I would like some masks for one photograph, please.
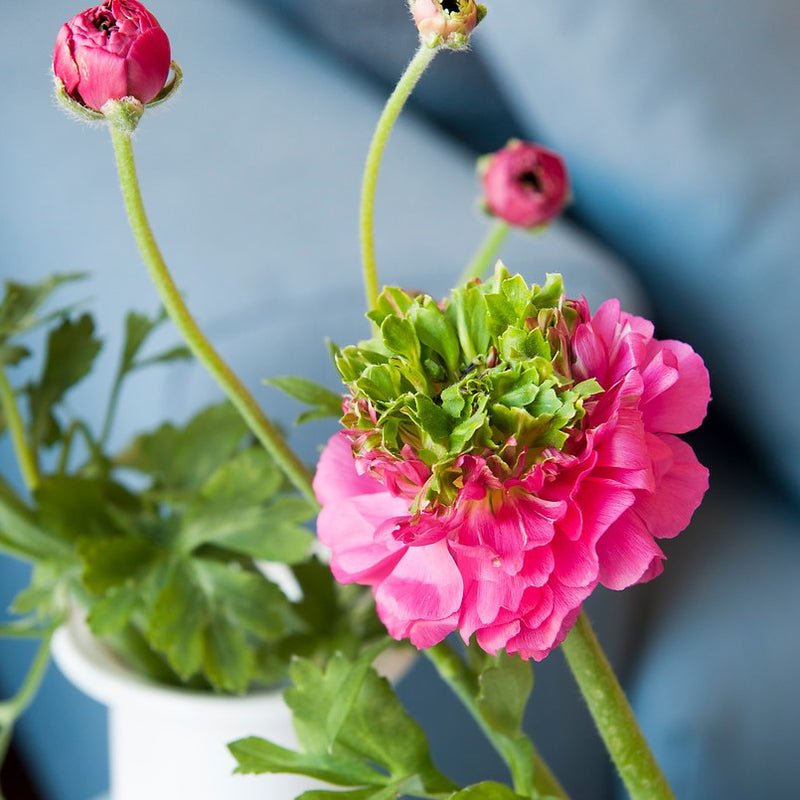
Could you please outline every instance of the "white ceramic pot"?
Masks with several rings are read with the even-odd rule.
[[[261,736],[286,747],[297,747],[289,709],[283,703],[280,691],[255,692],[242,697],[217,695],[158,685],[130,670],[104,648],[90,633],[82,621],[73,619],[58,631],[53,642],[53,658],[67,678],[87,695],[108,706],[111,789],[108,800],[252,800],[292,800],[304,791],[322,785],[305,777],[288,775],[232,775],[236,765],[226,746],[229,742],[250,735]],[[409,667],[410,659],[404,658],[405,663],[392,665],[388,670],[396,680]]]

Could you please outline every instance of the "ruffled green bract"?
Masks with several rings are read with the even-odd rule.
[[[374,338],[336,352],[336,364],[351,393],[342,422],[352,432],[356,456],[379,453],[391,458],[407,458],[408,449],[432,471],[423,497],[450,506],[460,487],[460,458],[469,453],[489,460],[494,473],[520,474],[553,450],[561,450],[584,415],[584,400],[602,390],[596,380],[574,381],[571,374],[570,338],[580,318],[576,303],[565,298],[561,275],[548,275],[544,286],[532,285],[499,265],[492,279],[484,283],[475,280],[453,291],[449,299],[438,304],[432,297],[391,287],[384,290],[369,317],[377,326]]]

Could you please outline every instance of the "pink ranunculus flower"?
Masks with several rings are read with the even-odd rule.
[[[429,46],[437,46],[441,45],[454,49],[460,49],[467,46],[469,36],[485,14],[485,8],[472,0],[410,0],[409,5],[415,23],[419,31],[421,41]]]
[[[570,190],[568,174],[564,160],[555,152],[535,143],[514,140],[505,147],[480,161],[479,166],[481,173],[486,211],[514,226],[525,228],[537,228],[546,224],[561,213],[569,198]]]
[[[58,33],[53,56],[53,72],[71,98],[89,108],[99,112],[107,101],[133,97],[145,104],[154,99],[166,84],[171,63],[170,46],[167,36],[153,15],[138,0],[108,0],[77,15],[63,25]]]
[[[378,613],[391,635],[425,649],[457,629],[465,641],[474,635],[480,647],[493,655],[501,649],[540,661],[566,637],[584,602],[598,584],[619,590],[659,575],[665,557],[656,539],[674,537],[687,526],[708,487],[708,473],[689,446],[676,436],[700,425],[710,398],[709,377],[702,360],[687,344],[654,339],[652,323],[621,311],[617,300],[607,301],[592,316],[585,301],[570,301],[578,316],[563,355],[576,382],[594,378],[604,390],[585,400],[583,417],[571,429],[564,447],[546,449],[532,461],[508,441],[502,465],[496,454],[467,453],[458,457],[455,501],[446,506],[422,497],[431,473],[408,445],[395,456],[367,449],[363,430],[343,430],[332,437],[321,457],[313,486],[322,507],[318,522],[319,539],[331,550],[331,568],[338,581],[372,586]]]

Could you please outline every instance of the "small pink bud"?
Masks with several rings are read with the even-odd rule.
[[[547,223],[562,211],[569,197],[569,179],[564,161],[558,154],[537,144],[515,140],[499,151],[483,160],[480,166],[486,206],[489,213],[512,225],[525,228],[536,228]]]
[[[469,36],[486,12],[485,7],[471,0],[410,0],[409,5],[422,42],[431,47],[444,46],[454,49],[460,49],[467,46]]]
[[[77,15],[63,25],[58,33],[53,56],[53,71],[69,97],[82,105],[99,112],[107,101],[131,97],[145,104],[154,99],[165,86],[170,68],[170,46],[168,38],[153,15],[138,0],[108,0]]]

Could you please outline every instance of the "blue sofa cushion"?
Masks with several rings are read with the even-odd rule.
[[[728,0],[724,5],[707,0],[608,0],[601,4],[562,0],[556,3],[494,3],[477,40],[527,130],[566,154],[574,178],[575,208],[583,220],[639,269],[667,332],[692,343],[710,365],[715,404],[754,445],[768,464],[800,498],[800,416],[793,411],[800,391],[800,332],[796,309],[800,294],[800,110],[796,89],[800,66],[800,7],[795,0]]]

